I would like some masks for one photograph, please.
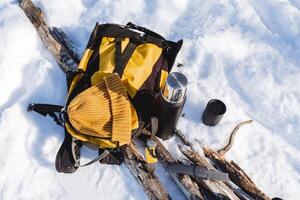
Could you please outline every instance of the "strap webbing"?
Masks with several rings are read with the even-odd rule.
[[[84,167],[92,164],[101,160],[106,157],[106,156],[110,154],[111,153],[107,150],[104,150],[98,157],[85,164],[81,165],[78,166],[80,167]]]
[[[130,41],[128,45],[126,47],[122,55],[123,66],[122,75],[124,70],[125,68],[125,67],[127,64],[134,51],[137,46],[137,44]]]
[[[98,30],[97,37],[112,37],[116,38],[120,37],[125,38],[129,38],[138,42],[143,43],[151,43],[156,45],[162,48],[168,47],[168,41],[167,41],[161,36],[148,29],[145,28],[141,29],[141,27],[128,25],[125,27],[114,24],[101,24],[103,25],[99,25]],[[135,29],[139,31],[146,33],[142,35],[141,34],[135,31],[130,30]]]
[[[121,73],[123,70],[122,53],[122,47],[121,49],[122,38],[116,38],[115,51],[115,67],[114,72],[117,72],[119,74],[120,78],[122,77],[122,73]]]
[[[215,170],[211,170],[203,166],[191,165],[184,164],[178,163],[168,163],[166,169],[167,171],[178,174],[185,174],[197,177],[201,179],[213,180],[220,181],[228,181],[228,174]]]
[[[132,134],[132,139],[133,139],[139,136],[139,134],[140,136],[142,132],[145,127],[145,123],[143,120],[142,122],[139,126],[137,130]]]
[[[166,41],[152,36],[150,35],[145,35],[140,39],[144,42],[147,43],[151,43],[156,45],[162,48],[167,47],[167,43],[165,42]]]
[[[115,55],[115,66],[114,73],[117,73],[121,79],[124,72],[125,67],[127,64],[135,49],[137,45],[137,44],[131,41],[128,44],[125,49],[123,53],[122,52],[121,44],[122,40],[122,38],[116,38]]]
[[[64,106],[59,105],[43,104],[29,104],[27,110],[28,112],[33,111],[34,111],[44,116],[48,115],[53,118],[56,123],[61,126],[64,127],[63,122],[64,124],[63,114],[63,110]],[[56,114],[57,112],[57,116]]]

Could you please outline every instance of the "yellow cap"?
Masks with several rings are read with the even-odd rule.
[[[110,138],[114,142],[129,143],[131,138],[131,111],[130,104],[125,87],[117,74],[108,74],[102,78],[102,80],[96,85],[85,90],[76,96],[70,103],[67,109],[69,120],[73,127],[82,134],[103,138]]]

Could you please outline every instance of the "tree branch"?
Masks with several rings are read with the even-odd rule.
[[[133,175],[136,179],[143,187],[145,192],[149,198],[150,200],[154,199],[158,200],[162,199],[165,200],[170,199],[169,195],[168,194],[165,190],[158,178],[153,172],[148,172],[146,167],[147,163],[145,162],[143,158],[138,151],[133,143],[130,144],[125,146],[124,150],[125,162],[126,165],[130,170]]]
[[[187,175],[180,174],[176,174],[172,173],[167,170],[171,177],[188,199],[194,199],[192,200],[200,199],[204,199],[203,195],[200,192],[201,188],[198,188],[197,184],[193,182],[191,178]],[[160,163],[162,164],[164,168],[167,168],[170,163],[178,163],[167,150],[155,136],[153,139],[156,143],[157,144],[156,149],[156,154],[158,158]]]

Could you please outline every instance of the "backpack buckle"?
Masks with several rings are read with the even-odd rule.
[[[155,163],[157,162],[157,157],[155,151],[157,143],[151,139],[147,139],[146,142],[145,155],[145,159],[148,164]]]

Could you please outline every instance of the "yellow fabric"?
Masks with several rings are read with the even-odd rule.
[[[99,63],[100,63],[99,67],[100,71],[97,72],[113,73],[113,72],[115,65],[115,43],[114,38],[103,37],[101,43],[99,47]]]
[[[100,62],[100,66],[99,71],[95,72],[91,78],[91,83],[92,85],[96,85],[102,78],[105,75],[113,72],[115,65],[115,38],[107,37],[103,37],[100,46],[99,52]],[[132,130],[138,128],[138,116],[134,108],[131,103],[131,111],[132,117],[131,115],[132,122],[131,127],[132,125]],[[130,41],[128,38],[124,38],[121,43],[122,53]],[[82,57],[85,59],[89,59],[89,57]]]
[[[107,75],[108,74],[110,73],[106,73],[102,71],[98,71],[96,72],[95,72],[93,76],[91,78],[91,85],[94,86],[100,83],[103,79],[103,77]]]
[[[113,71],[115,67],[115,38],[107,37],[103,37],[101,43],[99,47],[99,60],[100,65],[99,68],[101,72],[109,73],[113,73]],[[123,52],[129,42],[129,40],[128,38],[124,38],[121,43],[122,52]]]
[[[94,51],[90,49],[86,49],[78,66],[78,69],[83,69],[81,70],[86,71],[87,64],[93,52]],[[70,94],[76,85],[78,81],[82,78],[82,74],[79,74],[75,76],[70,86],[68,95],[70,95]]]
[[[162,52],[162,49],[153,44],[144,44],[137,47],[134,52],[126,66],[122,77],[122,81],[125,85],[130,96],[134,97],[137,91],[145,81],[150,75],[152,71],[152,69]],[[107,37],[103,37],[101,42],[99,52],[100,56],[100,64],[99,71],[95,72],[91,78],[92,85],[96,85],[101,79],[105,74],[114,72],[115,62],[115,38]],[[133,106],[131,104],[132,122],[132,129],[138,128],[138,116]],[[121,43],[122,51],[124,51],[129,42],[129,38],[124,38]]]
[[[131,112],[129,100],[127,96],[127,92],[125,86],[122,84],[120,79],[118,75],[114,74],[111,74],[115,76],[113,76],[109,75],[105,76],[105,82],[108,87],[107,88],[110,99],[111,105],[110,107],[112,112],[112,141],[123,142],[129,142],[131,138]]]
[[[95,86],[93,86],[85,90],[76,96],[70,103],[67,110],[69,120],[73,127],[80,133],[102,138],[111,138],[113,142],[129,143],[131,136],[131,114],[130,105],[125,88],[117,74],[108,74]]]
[[[131,124],[132,130],[137,129],[139,125],[139,122],[137,113],[133,105],[130,103],[131,113],[131,118],[132,122]]]
[[[164,70],[161,70],[160,84],[160,88],[163,88],[165,82],[166,82],[168,74],[168,72]]]
[[[134,97],[136,93],[150,75],[153,67],[159,58],[162,52],[162,49],[153,44],[146,43],[138,46],[133,53],[126,66],[125,67],[123,75],[121,79],[127,90],[128,94],[132,97]],[[96,87],[101,81],[105,75],[113,73],[115,65],[115,38],[103,37],[99,48],[99,70],[92,75],[91,80],[91,84]],[[66,122],[66,128],[70,134],[80,140],[96,144],[103,148],[115,148],[117,144],[112,141],[115,140],[123,140],[118,142],[120,146],[126,144],[125,140],[131,139],[128,135],[124,137],[117,134],[114,136],[107,133],[110,127],[106,126],[103,137],[96,137],[96,135],[92,136],[94,132],[90,135],[83,134],[75,130]],[[78,67],[80,69],[86,70],[88,62],[94,51],[90,49],[86,49]],[[131,119],[131,130],[138,128],[138,116],[133,106],[129,101],[129,105],[131,115],[127,117]],[[69,95],[70,95],[75,86],[82,77],[82,73],[74,77],[69,90]],[[166,79],[168,72],[162,70],[160,84],[161,88]],[[121,44],[122,53],[130,41],[128,38],[124,38]],[[124,127],[118,126],[115,131],[119,132]]]
[[[157,46],[153,44],[146,43],[138,46],[129,60],[125,68],[122,78],[121,78],[127,89],[128,93],[131,97],[134,97],[139,88],[140,88],[145,81],[150,75],[153,67],[162,53],[162,49]]]
[[[156,154],[155,153],[155,147],[146,147],[145,150],[145,160],[148,164],[152,163],[156,163],[157,162],[157,158],[155,157],[153,157],[152,153]]]
[[[78,66],[78,69],[83,69],[81,70],[86,71],[87,64],[91,56],[94,51],[91,49],[86,49]]]
[[[135,109],[131,103],[130,102],[131,116],[131,121],[132,119],[131,124],[132,130],[136,129],[137,127],[138,129],[138,116]],[[92,86],[95,85],[101,81],[106,74],[107,76],[107,73],[100,71],[97,72],[92,76],[91,80],[91,84]]]
[[[138,46],[133,53],[126,66],[122,77],[120,78],[125,85],[130,96],[134,97],[136,93],[145,81],[150,75],[153,67],[162,53],[162,49],[154,44],[147,43]],[[99,71],[95,72],[92,78],[92,82],[96,83],[102,75],[102,73],[111,73],[114,71],[115,63],[115,38],[107,37],[103,37],[100,46],[99,52],[100,56],[100,64]],[[129,38],[124,38],[121,43],[122,51],[123,52],[129,42]]]
[[[71,127],[67,122],[66,124],[66,128],[69,133],[76,138],[82,141],[86,142],[90,142],[95,144],[102,148],[116,148],[117,146],[115,142],[114,144],[111,140],[107,139],[103,139],[82,134],[75,130],[71,128]],[[128,143],[124,143],[120,142],[119,145],[121,146]]]

